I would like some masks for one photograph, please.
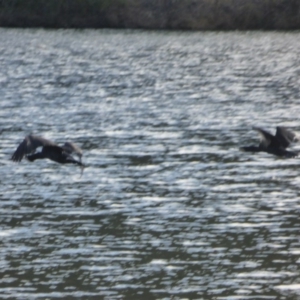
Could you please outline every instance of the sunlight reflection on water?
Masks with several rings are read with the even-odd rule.
[[[278,124],[300,131],[297,117],[300,113],[299,96],[299,33],[236,32],[218,33],[159,32],[92,30],[79,31],[67,30],[58,31],[1,29],[0,44],[2,73],[0,77],[1,167],[0,203],[1,207],[1,267],[0,293],[4,298],[33,299],[76,297],[82,299],[185,299],[289,299],[299,296],[299,219],[298,158],[287,160],[264,154],[254,155],[238,151],[239,146],[259,142],[251,127],[255,124],[273,132]],[[47,161],[12,163],[8,159],[18,144],[28,133],[37,133],[61,144],[67,139],[75,142],[84,149],[83,161],[88,165],[83,174],[75,166],[63,166]]]

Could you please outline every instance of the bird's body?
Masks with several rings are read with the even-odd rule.
[[[68,142],[61,147],[57,145],[53,142],[44,138],[38,136],[32,135],[28,135],[20,144],[12,156],[12,160],[16,162],[20,162],[25,155],[28,160],[32,162],[38,159],[44,159],[46,158],[61,164],[66,164],[70,163],[78,165],[82,167],[84,166],[81,161],[82,151],[79,147],[72,143]],[[80,161],[75,160],[71,153],[78,155],[80,159]],[[36,149],[42,147],[41,151],[35,153]]]
[[[41,152],[37,152],[37,153],[31,155],[27,155],[27,159],[32,162],[36,160],[37,159],[43,159],[47,158],[58,163],[63,164],[71,163],[76,164],[81,166],[83,164],[79,161],[77,161],[61,147],[57,146],[48,145],[43,147]]]
[[[266,152],[275,155],[288,158],[297,156],[299,153],[295,151],[289,151],[285,149],[293,142],[298,141],[296,134],[284,127],[277,127],[275,136],[271,134],[263,129],[256,127],[252,128],[257,131],[261,136],[261,141],[259,146],[255,146],[241,147],[240,149],[244,151],[251,152]]]

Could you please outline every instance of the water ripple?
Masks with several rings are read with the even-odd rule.
[[[267,154],[254,155],[238,151],[240,146],[258,142],[258,137],[250,130],[254,124],[272,130],[279,124],[299,131],[297,116],[300,112],[298,101],[299,89],[299,42],[298,33],[234,32],[223,33],[151,32],[136,31],[86,30],[82,31],[62,30],[57,31],[1,29],[0,41],[1,65],[0,85],[1,147],[0,205],[1,267],[0,293],[3,299],[52,299],[57,298],[108,299],[296,299],[299,295],[299,223],[298,158],[283,160]],[[28,133],[37,133],[61,143],[68,139],[77,143],[85,150],[83,159],[87,166],[83,174],[75,166],[63,166],[47,161],[12,163],[9,158],[20,141]]]

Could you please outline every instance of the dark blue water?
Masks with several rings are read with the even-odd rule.
[[[238,151],[239,147],[259,142],[259,138],[251,128],[258,125],[274,133],[277,125],[287,126],[300,134],[300,109],[299,94],[300,78],[299,33],[237,32],[211,33],[121,31],[58,31],[1,29],[0,34],[0,165],[0,299],[283,299],[298,299],[300,295],[300,241],[299,158],[282,159],[263,153],[254,155]],[[19,143],[29,133],[39,134],[60,144],[69,139],[83,148],[83,161],[88,165],[81,177],[77,166],[62,166],[46,160],[16,164],[9,159]]]

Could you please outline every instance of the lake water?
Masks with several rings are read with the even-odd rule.
[[[300,158],[282,159],[265,153],[253,154],[239,151],[238,147],[258,143],[259,139],[251,126],[260,126],[274,133],[277,125],[287,126],[300,134],[300,33],[256,32],[159,32],[98,30],[67,31],[0,29],[0,130],[1,134],[0,157],[0,299],[285,299],[300,299],[300,209],[299,172]],[[79,167],[41,160],[31,163],[24,159],[19,165],[8,160],[19,143],[29,133],[39,134],[60,144],[70,139],[84,150],[83,162],[88,164],[81,177]]]

